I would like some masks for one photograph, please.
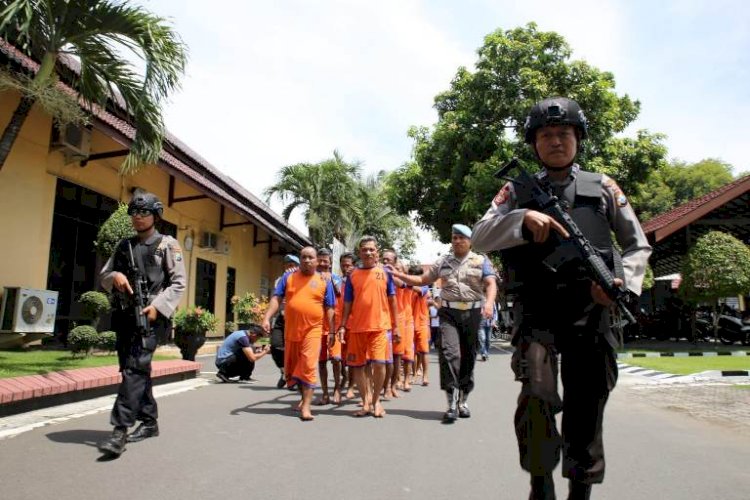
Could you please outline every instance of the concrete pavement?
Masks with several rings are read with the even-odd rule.
[[[445,401],[437,383],[437,366],[433,357],[431,387],[417,387],[403,398],[385,403],[388,414],[384,419],[350,417],[354,404],[321,408],[314,422],[301,422],[290,409],[297,399],[296,394],[274,388],[278,373],[270,360],[258,363],[255,384],[216,384],[212,375],[204,378],[205,387],[159,398],[161,436],[131,445],[119,460],[102,462],[93,444],[110,433],[107,410],[59,422],[0,441],[0,490],[4,499],[92,498],[131,499],[239,498],[308,499],[406,499],[527,498],[527,479],[518,465],[512,419],[518,387],[508,366],[509,356],[495,349],[488,363],[477,363],[477,387],[470,401],[473,417],[448,426],[440,423]],[[605,423],[605,442],[609,467],[605,484],[594,489],[594,498],[624,499],[658,498],[662,500],[722,498],[729,500],[746,500],[750,482],[746,464],[750,458],[750,436],[738,432],[719,418],[694,418],[690,412],[672,410],[667,391],[682,387],[653,384],[642,377],[624,375],[611,398]],[[558,497],[565,498],[565,482],[556,474]],[[731,402],[734,394],[722,392],[720,401]],[[730,421],[746,428],[742,415]],[[689,398],[688,386],[678,400]]]

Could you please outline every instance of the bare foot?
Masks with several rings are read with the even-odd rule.
[[[328,394],[326,394],[316,399],[312,404],[316,406],[319,406],[326,405],[330,404],[330,398]]]
[[[352,389],[349,389],[346,393],[345,398],[348,399],[353,399],[354,397],[354,393]]]
[[[411,383],[405,383],[403,389],[404,392],[410,392],[411,390]]]
[[[363,409],[358,410],[355,412],[353,414],[354,417],[364,417],[370,415],[371,413],[368,407],[368,409],[363,408]]]
[[[429,381],[428,379],[424,379],[422,383],[422,386],[429,386]]]
[[[377,418],[381,418],[385,416],[386,412],[384,408],[379,404],[380,403],[376,404],[374,412],[373,411],[373,416]]]
[[[396,391],[392,388],[390,390],[389,396],[395,398],[400,398],[400,397]]]
[[[334,404],[341,404],[342,398],[341,393],[339,390],[335,389],[333,393],[333,400]]]
[[[307,410],[303,410],[300,415],[300,420],[305,421],[310,421],[314,420],[314,416],[312,414],[309,409]]]

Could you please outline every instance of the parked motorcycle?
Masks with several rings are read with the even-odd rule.
[[[718,335],[721,342],[726,345],[730,345],[740,341],[744,345],[750,345],[750,324],[745,323],[742,319],[734,315],[727,313],[719,315],[718,324]]]

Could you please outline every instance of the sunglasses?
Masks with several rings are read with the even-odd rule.
[[[128,215],[133,216],[148,217],[146,216],[153,215],[151,210],[147,209],[132,209],[128,210]]]

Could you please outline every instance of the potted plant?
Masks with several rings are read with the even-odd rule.
[[[251,292],[247,292],[241,296],[233,296],[231,300],[238,328],[241,329],[249,329],[251,324],[260,324],[269,305],[269,300],[265,297],[259,297]]]
[[[174,317],[175,334],[174,339],[175,343],[180,349],[183,359],[194,361],[198,349],[205,343],[206,337],[206,333],[215,331],[217,322],[216,317],[210,312],[198,306],[192,306],[185,309],[178,310]]]

